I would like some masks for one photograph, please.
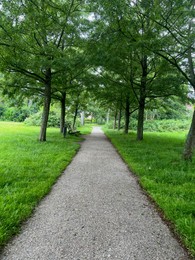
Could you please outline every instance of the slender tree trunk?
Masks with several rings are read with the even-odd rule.
[[[44,104],[42,118],[41,128],[40,132],[39,141],[46,141],[46,134],[47,126],[49,115],[51,99],[51,68],[47,69],[46,76],[45,86],[44,95]]]
[[[194,59],[194,55],[193,57],[194,51],[192,50],[194,50],[191,44],[191,40],[190,40],[188,48],[188,58],[189,70],[191,82],[190,82],[194,89],[195,91],[195,74],[194,61],[193,63]],[[194,24],[194,20],[191,20],[189,23],[189,35],[191,35],[193,26]]]
[[[108,109],[106,118],[106,122],[108,125],[110,118],[110,109]]]
[[[144,98],[141,100],[140,101],[138,114],[138,118],[137,133],[137,140],[141,141],[142,139],[143,141],[143,132],[144,122],[144,118],[145,102],[145,98]]]
[[[143,140],[143,136],[144,120],[145,103],[146,95],[147,77],[147,56],[144,55],[141,61],[142,70],[142,74],[140,90],[139,105],[138,116],[137,133],[137,140],[139,141]]]
[[[93,123],[93,113],[91,113],[91,123]]]
[[[148,111],[146,111],[146,121],[148,121]]]
[[[184,149],[183,156],[185,160],[192,160],[193,148],[194,150],[195,142],[195,111],[194,109],[193,116],[189,132],[188,133],[187,138],[186,140]]]
[[[125,114],[125,126],[124,133],[127,134],[128,134],[129,126],[130,119],[129,121],[130,113],[130,108],[129,93],[126,98]]]
[[[118,132],[121,128],[121,123],[122,111],[122,107],[121,105],[119,110],[118,117]]]
[[[64,133],[65,122],[66,108],[66,92],[64,92],[62,93],[61,104],[61,111],[60,126],[60,132],[63,133]]]
[[[73,121],[73,129],[75,129],[76,120],[78,113],[78,109],[79,103],[76,103],[75,111]]]
[[[81,125],[84,126],[85,122],[85,114],[83,110],[81,113]]]
[[[116,129],[117,121],[117,116],[118,112],[117,114],[117,108],[114,115],[114,120],[113,129]]]

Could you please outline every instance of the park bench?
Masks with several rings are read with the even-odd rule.
[[[80,135],[80,131],[78,131],[75,129],[73,129],[70,122],[66,122],[65,127],[65,133],[69,133],[67,134],[72,135],[79,136]]]

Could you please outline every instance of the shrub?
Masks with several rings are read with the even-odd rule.
[[[7,121],[23,122],[30,114],[30,110],[27,108],[20,108],[11,107],[7,108],[1,109],[0,115],[2,120]]]
[[[60,116],[58,112],[56,111],[50,111],[48,123],[49,128],[50,127],[60,127]]]
[[[184,131],[189,129],[190,125],[190,120],[183,120],[166,119],[162,120],[148,120],[144,122],[144,131],[151,132],[165,132],[170,131],[168,132],[177,131]],[[136,131],[137,127],[137,120],[133,118],[130,118],[130,124],[129,126],[130,130]],[[107,128],[108,129],[113,129],[113,120],[112,120],[104,126]],[[124,129],[124,125],[125,123],[123,119],[121,122],[121,126],[123,130]]]
[[[5,107],[2,105],[0,105],[0,117],[1,119],[5,111]]]
[[[41,122],[42,112],[40,111],[36,113],[25,119],[24,123],[27,125],[32,126],[40,126],[41,124]]]
[[[168,120],[149,120],[144,122],[144,131],[155,132],[177,131],[181,131],[188,130],[190,126],[190,121],[188,120],[175,120],[172,119]]]
[[[41,125],[42,113],[41,111],[38,112],[25,119],[24,123],[30,126],[39,126]],[[59,112],[55,110],[51,110],[49,116],[48,123],[48,127],[59,127],[60,125],[60,117]]]

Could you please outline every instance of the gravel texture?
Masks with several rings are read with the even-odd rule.
[[[40,204],[33,215],[23,227],[21,233],[8,245],[0,256],[1,260],[54,260],[58,259],[73,260],[91,260],[96,259],[101,260],[106,259],[115,260],[185,260],[189,259],[185,252],[173,236],[166,225],[161,219],[138,185],[136,180],[126,166],[113,147],[99,128],[95,127],[91,135],[87,136],[78,153],[54,186],[51,192]]]

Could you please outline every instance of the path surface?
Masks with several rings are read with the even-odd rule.
[[[21,234],[12,241],[0,257],[3,260],[55,260],[59,259],[72,260],[104,260],[102,259],[118,260],[187,260],[188,258],[184,251],[173,237],[167,227],[160,218],[138,186],[136,181],[113,147],[99,128],[94,128],[93,133],[83,142],[80,150],[57,183],[54,186],[51,193],[42,201],[32,217],[24,226]]]

